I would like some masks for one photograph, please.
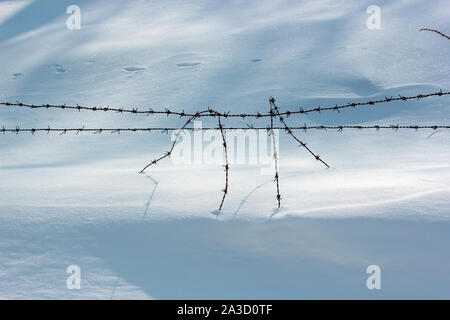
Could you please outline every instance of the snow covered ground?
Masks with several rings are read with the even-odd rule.
[[[332,167],[326,170],[282,132],[280,136],[280,184],[283,208],[276,210],[275,186],[270,175],[262,175],[260,165],[237,164],[230,167],[230,193],[219,217],[215,212],[220,202],[225,175],[220,164],[174,164],[168,158],[142,175],[136,172],[170,147],[170,136],[158,133],[84,134],[5,134],[0,137],[0,298],[62,299],[279,298],[450,298],[450,164],[449,131],[441,130],[430,137],[431,130],[407,131],[301,131],[298,135]],[[450,41],[419,29],[429,26],[450,34],[449,1],[343,1],[335,0],[273,1],[76,1],[81,10],[81,30],[68,30],[66,9],[73,1],[21,1],[0,1],[0,100],[94,106],[98,105],[195,111],[211,106],[223,111],[268,112],[268,97],[273,95],[282,111],[303,106],[327,106],[400,94],[412,95],[450,89]],[[289,124],[449,124],[450,98],[445,97],[288,118]],[[0,106],[0,127],[138,127],[183,125],[182,119],[67,110],[30,110]],[[81,270],[81,290],[68,290],[66,267],[77,264]],[[367,290],[367,266],[378,265],[381,270],[381,290]],[[369,30],[366,24],[370,4],[381,8],[381,30]],[[235,120],[226,125],[244,125],[250,121]],[[217,125],[205,119],[203,126]],[[266,121],[258,120],[256,124],[266,126]]]

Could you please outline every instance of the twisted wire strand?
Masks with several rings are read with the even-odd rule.
[[[211,108],[206,109],[210,112],[200,113],[187,113],[183,111],[175,111],[168,109],[158,111],[153,109],[145,110],[139,110],[136,108],[128,109],[122,108],[100,107],[89,107],[77,105],[76,106],[64,105],[57,105],[45,104],[41,105],[27,104],[20,102],[13,103],[11,102],[0,102],[0,105],[6,107],[18,107],[34,109],[46,108],[47,109],[58,109],[79,110],[77,111],[85,110],[123,113],[138,114],[150,116],[151,115],[160,115],[186,117],[190,118],[195,116],[196,118],[205,117],[215,117],[220,116],[224,118],[258,118],[271,117],[270,113],[241,113],[219,112]],[[301,108],[295,111],[289,111],[280,112],[280,115],[288,117],[292,115],[313,113],[315,112],[320,113],[323,111],[338,111],[342,109],[359,107],[364,106],[373,106],[377,104],[399,101],[418,100],[436,96],[440,97],[450,95],[450,92],[445,92],[441,91],[427,94],[420,94],[412,96],[385,97],[384,99],[348,103],[343,105],[337,105],[329,107],[323,107],[319,106],[305,109]]]
[[[164,133],[171,131],[199,131],[220,130],[220,127],[203,127],[199,128],[185,127],[160,127],[138,128],[87,128],[83,127],[79,128],[54,128],[50,127],[44,128],[22,128],[18,127],[12,128],[8,128],[4,127],[0,128],[0,134],[11,133],[30,133],[32,134],[41,132],[50,133],[59,133],[63,135],[67,133],[75,132],[76,134],[86,132],[96,134],[107,132],[120,134],[122,132],[152,132],[156,131]],[[312,130],[336,130],[341,132],[345,129],[354,130],[366,130],[370,129],[381,130],[389,129],[397,131],[398,130],[410,129],[414,130],[425,129],[430,129],[434,130],[441,129],[450,129],[450,125],[402,125],[397,124],[393,125],[345,125],[331,126],[319,125],[289,126],[289,130],[301,130],[305,131]],[[268,127],[263,127],[248,126],[244,127],[227,127],[226,130],[268,130]],[[274,126],[273,130],[285,130],[286,126]]]
[[[427,31],[435,33],[449,40],[450,40],[450,37],[437,30],[428,28],[423,28],[418,31]]]
[[[175,138],[172,144],[170,149],[165,154],[154,160],[145,166],[139,173],[144,173],[146,169],[152,165],[156,164],[160,161],[170,156],[178,140],[181,131],[178,131],[175,136]],[[200,112],[198,112],[193,116],[188,119],[184,125],[180,130],[182,130],[186,128],[190,123],[200,115],[202,114],[211,112],[212,111],[208,109]]]
[[[308,147],[306,143],[302,141],[295,135],[294,134],[290,128],[286,123],[277,106],[274,98],[270,98],[269,100],[271,105],[271,108],[274,110],[280,121],[283,125],[285,130],[294,140],[298,142],[300,146],[307,150],[316,160],[321,162],[322,163],[328,168],[329,168],[329,166],[326,162],[321,159],[319,155],[315,153]]]
[[[270,105],[270,133],[272,137],[273,153],[274,165],[275,173],[274,180],[276,184],[276,193],[277,191],[276,197],[279,209],[281,205],[281,201],[280,186],[279,181],[278,160],[278,156],[276,146],[276,142],[274,128],[274,107],[271,99],[269,99]]]
[[[225,166],[224,164],[225,172],[225,186],[223,190],[223,195],[219,208],[221,211],[226,197],[228,193],[229,179],[229,169],[228,150],[225,135],[223,126],[221,122],[221,118],[222,117],[218,116],[218,122],[219,128],[223,142],[224,153],[225,157]]]

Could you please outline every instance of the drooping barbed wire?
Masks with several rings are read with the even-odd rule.
[[[46,108],[47,109],[56,109],[77,110],[79,111],[84,110],[123,113],[146,115],[160,115],[184,117],[194,117],[198,118],[203,117],[215,117],[220,116],[223,118],[258,118],[271,117],[270,113],[240,113],[222,112],[209,108],[210,112],[200,114],[196,113],[189,113],[182,111],[175,111],[168,109],[157,111],[152,109],[146,110],[140,110],[136,108],[128,109],[122,108],[100,107],[89,107],[77,105],[76,106],[64,105],[53,105],[47,104],[41,105],[27,104],[19,102],[14,103],[10,102],[0,102],[0,106],[9,107],[20,107],[34,109]],[[306,114],[315,112],[320,113],[324,111],[339,111],[340,109],[361,107],[362,106],[373,106],[377,104],[399,101],[418,100],[431,97],[450,95],[450,91],[446,92],[440,91],[431,93],[414,95],[415,96],[403,96],[393,97],[393,96],[378,100],[371,100],[363,102],[354,102],[341,105],[337,105],[329,107],[323,107],[319,106],[310,108],[300,108],[294,111],[289,111],[280,112],[281,116],[288,116],[299,114]]]
[[[223,125],[221,121],[221,114],[212,109],[208,109],[196,113],[186,121],[182,127],[159,127],[137,128],[87,128],[83,126],[79,128],[52,128],[49,126],[46,128],[21,128],[17,126],[14,128],[5,128],[4,126],[0,129],[0,133],[17,133],[29,132],[33,135],[38,132],[45,132],[48,134],[52,132],[57,132],[62,135],[72,132],[78,134],[82,132],[90,132],[94,134],[100,134],[104,132],[108,132],[120,134],[122,132],[150,132],[157,131],[166,132],[176,130],[175,137],[170,149],[163,155],[146,165],[139,173],[144,173],[147,168],[170,156],[178,140],[180,134],[185,130],[219,130],[223,138],[226,157],[225,172],[225,186],[223,195],[219,210],[223,207],[224,201],[228,192],[228,179],[229,167],[226,142]],[[278,166],[278,154],[276,148],[274,130],[284,130],[295,139],[298,143],[312,154],[316,160],[320,161],[328,167],[328,164],[323,161],[320,157],[314,153],[299,139],[293,134],[293,130],[301,130],[305,131],[312,130],[336,130],[341,133],[344,129],[354,129],[358,130],[375,129],[378,131],[382,129],[391,129],[396,131],[400,129],[431,129],[435,131],[439,129],[450,129],[450,125],[401,125],[397,124],[393,125],[344,125],[332,126],[318,125],[288,126],[284,120],[283,113],[280,112],[274,98],[270,98],[270,130],[273,141],[273,155],[275,163],[275,175],[274,180],[276,183],[278,209],[281,205],[281,201],[279,177]],[[218,127],[210,127],[194,128],[187,126],[195,119],[205,115],[215,116],[218,117]],[[248,123],[246,127],[227,127],[227,130],[267,130],[267,127],[258,127]],[[278,117],[283,126],[276,127],[274,124],[274,117]]]
[[[276,147],[276,143],[274,127],[274,114],[273,105],[271,101],[272,100],[268,100],[270,101],[270,133],[272,137],[273,152],[274,166],[275,173],[274,180],[276,184],[276,193],[277,191],[276,197],[278,205],[279,209],[281,205],[281,199],[279,183],[278,161],[278,155]],[[274,98],[269,98],[272,99]]]
[[[427,31],[435,33],[449,40],[450,40],[450,37],[437,30],[428,28],[423,28],[418,31]]]
[[[283,125],[285,130],[294,140],[298,142],[300,146],[307,150],[316,160],[321,162],[322,163],[328,168],[329,168],[329,166],[326,162],[321,159],[319,155],[314,153],[307,145],[307,144],[299,139],[295,136],[290,128],[286,123],[284,120],[284,118],[281,114],[278,107],[275,102],[275,100],[272,96],[269,100],[271,106],[271,110],[273,110],[278,117],[280,121]]]
[[[188,119],[182,128],[175,134],[175,138],[172,144],[170,149],[165,154],[146,165],[139,173],[144,173],[146,169],[152,165],[156,164],[160,161],[170,156],[174,148],[183,129],[185,129],[194,119],[198,118],[198,116],[205,113],[209,113],[213,112],[213,111],[209,109],[197,113]]]
[[[219,128],[223,142],[224,153],[225,159],[225,163],[224,167],[225,173],[225,186],[223,190],[223,196],[218,210],[222,210],[223,205],[226,197],[228,193],[229,177],[229,170],[228,151],[227,144],[225,135],[222,123],[221,122],[221,118],[222,117],[218,116],[218,122]]]
[[[13,103],[9,102],[0,102],[0,106],[11,107],[19,107],[35,109],[42,108],[66,109],[98,111],[136,114],[153,115],[179,116],[180,118],[187,117],[189,118],[181,128],[173,127],[125,128],[87,128],[83,127],[79,128],[29,128],[24,129],[17,126],[13,129],[2,127],[0,133],[12,132],[17,134],[27,132],[34,134],[38,132],[57,132],[63,135],[69,132],[91,132],[95,134],[100,134],[104,132],[118,133],[123,132],[145,132],[160,131],[165,132],[176,130],[175,138],[169,150],[165,154],[154,160],[143,168],[139,173],[144,173],[146,169],[171,155],[180,135],[183,130],[219,130],[222,137],[225,155],[225,186],[223,190],[223,196],[219,207],[221,211],[228,191],[228,182],[229,166],[227,145],[221,118],[259,118],[270,117],[270,128],[256,127],[252,124],[242,127],[227,127],[227,130],[269,130],[273,140],[273,154],[275,165],[275,175],[274,179],[276,183],[278,208],[280,208],[281,201],[278,166],[278,155],[275,142],[275,130],[284,130],[320,162],[329,167],[323,160],[294,135],[293,130],[330,130],[341,132],[345,129],[363,130],[368,129],[392,129],[396,131],[400,129],[433,129],[435,133],[439,129],[450,129],[449,125],[368,125],[364,126],[358,125],[350,125],[328,126],[320,125],[309,126],[305,124],[301,126],[288,126],[284,118],[292,115],[326,111],[338,111],[347,108],[353,108],[397,101],[417,100],[436,96],[441,97],[450,94],[450,92],[445,92],[441,90],[437,92],[412,96],[385,97],[384,99],[350,103],[328,107],[299,108],[298,110],[281,112],[275,102],[275,98],[270,98],[270,113],[243,113],[219,112],[211,108],[200,112],[192,113],[187,113],[183,111],[173,111],[167,108],[163,111],[156,111],[150,108],[146,111],[133,108],[89,107],[83,106],[53,105],[47,104],[41,105],[27,104],[20,102]],[[195,128],[187,127],[193,120],[200,117],[218,117],[218,127]],[[419,31],[430,31],[450,40],[449,37],[437,30],[425,28]],[[278,118],[283,126],[277,128],[274,124],[274,117]]]

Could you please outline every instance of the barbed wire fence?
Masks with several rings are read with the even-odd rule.
[[[316,160],[322,163],[327,168],[331,167],[320,156],[311,150],[309,146],[295,135],[294,131],[301,130],[305,132],[309,130],[335,130],[339,132],[346,130],[367,130],[371,129],[380,130],[388,129],[397,131],[407,129],[413,130],[426,129],[431,129],[435,131],[439,129],[450,129],[450,124],[419,125],[413,124],[402,125],[398,124],[382,125],[338,125],[334,126],[320,125],[295,125],[291,126],[286,123],[286,118],[297,115],[333,111],[338,112],[342,109],[376,106],[380,104],[401,101],[420,100],[433,97],[442,97],[450,95],[450,91],[445,92],[441,90],[437,92],[419,94],[411,96],[384,97],[384,99],[350,103],[325,107],[318,106],[309,108],[299,108],[295,110],[281,111],[273,97],[269,98],[270,111],[266,113],[242,113],[220,112],[210,107],[204,110],[191,113],[183,111],[175,111],[167,108],[163,110],[155,110],[151,108],[147,110],[140,110],[136,108],[116,108],[107,106],[99,107],[92,107],[77,105],[56,105],[46,104],[38,105],[19,102],[0,102],[0,106],[11,108],[15,107],[33,109],[57,109],[102,112],[115,112],[121,114],[130,114],[150,116],[164,115],[168,117],[173,116],[187,119],[183,127],[151,127],[129,128],[87,128],[83,126],[79,128],[53,128],[49,126],[45,128],[22,128],[18,126],[11,128],[2,127],[0,131],[3,135],[7,133],[29,133],[34,134],[42,132],[49,134],[56,133],[63,135],[74,132],[77,134],[85,132],[100,134],[107,132],[119,134],[123,132],[150,132],[157,131],[165,133],[175,131],[175,138],[169,150],[146,165],[139,173],[144,173],[150,167],[169,157],[172,153],[178,141],[179,136],[183,131],[210,130],[218,130],[221,135],[225,158],[225,185],[222,190],[223,194],[218,211],[222,210],[226,196],[229,192],[229,167],[228,150],[225,133],[229,130],[266,130],[273,138],[273,150],[272,155],[274,159],[274,181],[276,185],[276,198],[279,209],[281,205],[280,182],[278,167],[278,153],[276,149],[274,130],[281,130],[290,136]],[[269,126],[263,127],[248,123],[244,126],[225,127],[221,120],[231,118],[251,119],[270,118]],[[218,122],[217,127],[205,127],[197,128],[188,126],[195,120],[202,117],[216,118]],[[427,31],[435,33],[450,40],[450,38],[437,30],[424,28],[419,31]],[[281,125],[277,126],[273,123],[277,118]]]
[[[435,33],[449,40],[450,40],[450,37],[435,29],[425,28],[423,28],[418,31],[427,31]]]

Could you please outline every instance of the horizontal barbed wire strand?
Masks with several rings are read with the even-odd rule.
[[[100,134],[104,132],[118,133],[125,132],[149,132],[158,131],[164,133],[164,132],[181,130],[179,131],[197,131],[220,130],[220,127],[203,127],[199,128],[185,127],[170,127],[134,128],[53,128],[49,127],[45,128],[22,128],[18,127],[14,128],[6,128],[4,127],[0,129],[0,133],[22,133],[26,132],[31,133],[46,132],[48,133],[55,132],[63,134],[74,132],[78,133],[85,132],[90,132],[96,134]],[[370,126],[356,125],[330,126],[290,126],[289,130],[332,130],[343,131],[344,129],[357,130],[361,130],[374,129],[378,130],[387,129],[399,130],[404,129],[412,129],[416,130],[423,129],[430,129],[434,130],[441,129],[450,129],[450,125],[368,125]],[[268,130],[268,127],[260,127],[249,126],[245,127],[227,127],[226,130]],[[273,130],[285,130],[285,126],[274,126]]]
[[[244,118],[249,117],[256,118],[271,117],[270,113],[241,113],[219,112],[213,109],[209,108],[207,113],[203,114],[174,111],[168,109],[158,111],[151,109],[145,111],[134,108],[132,109],[101,107],[91,107],[63,105],[52,105],[48,104],[40,105],[26,104],[19,102],[15,103],[7,102],[0,102],[0,105],[8,107],[8,106],[21,107],[35,109],[43,108],[70,109],[79,111],[83,110],[125,113],[151,115],[160,115],[186,117],[215,117],[220,116],[224,118]],[[420,94],[413,96],[386,97],[380,100],[373,100],[362,102],[355,102],[342,105],[336,105],[332,107],[320,107],[320,106],[307,109],[300,108],[298,111],[288,111],[280,112],[280,115],[285,116],[289,116],[297,114],[305,114],[314,112],[331,111],[338,111],[341,109],[350,108],[354,108],[362,106],[371,106],[382,103],[388,103],[396,101],[403,101],[424,99],[429,97],[450,95],[450,92],[439,91],[437,92],[426,94]]]

